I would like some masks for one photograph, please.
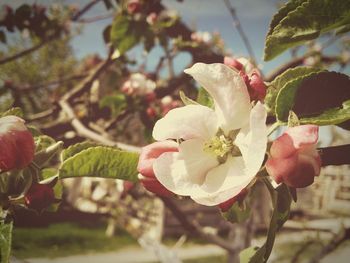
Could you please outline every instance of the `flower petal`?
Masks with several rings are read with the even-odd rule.
[[[191,181],[196,184],[202,184],[204,181],[206,173],[211,169],[219,165],[219,163],[216,156],[212,154],[203,151],[205,141],[201,139],[193,139],[182,142],[179,147],[179,152],[187,168],[188,173]]]
[[[300,125],[302,126],[297,126],[289,128],[284,132],[289,135],[292,138],[294,146],[297,150],[304,146],[316,144],[318,139],[318,126],[314,125]]]
[[[265,156],[267,144],[267,133],[266,120],[267,114],[264,105],[258,102],[251,111],[250,116],[250,121],[249,125],[240,130],[238,134],[234,143],[238,146],[242,154],[244,160],[245,166],[245,175],[251,178],[255,176],[261,167]]]
[[[199,105],[188,105],[183,107],[182,107],[171,110],[161,119],[157,121],[154,127],[153,132],[153,137],[157,140],[176,139],[180,139],[205,138],[209,138],[213,136],[218,131],[217,117],[214,111],[207,107]]]
[[[179,153],[173,152],[165,153],[155,160],[153,167],[155,174],[155,176],[162,185],[175,194],[187,196],[189,195],[194,185],[190,180],[183,160],[179,158]]]
[[[252,178],[245,175],[244,170],[244,162],[242,157],[229,157],[226,162],[211,170],[208,173],[205,181],[201,187],[193,190],[191,197],[192,199],[201,204],[210,206],[217,205],[228,200],[233,197],[240,193],[250,182]]]
[[[218,63],[212,64],[196,63],[190,68],[185,70],[185,73],[189,74],[207,90],[214,100],[215,104],[215,110],[218,115],[221,128],[226,132],[232,130],[241,128],[246,125],[251,107],[249,94],[246,86],[239,72],[223,64]]]
[[[192,139],[183,142],[180,144],[178,153],[164,153],[154,162],[153,167],[156,177],[166,188],[175,193],[181,195],[189,195],[195,186],[203,183],[206,174],[209,170],[218,165],[218,162],[215,156],[204,152],[203,149],[204,140],[196,139]]]
[[[155,142],[146,146],[142,148],[140,155],[138,164],[137,168],[138,172],[144,176],[149,177],[154,177],[153,164],[155,159],[165,152],[177,152],[178,150],[178,145],[177,143],[173,141],[167,140],[168,141],[163,141]]]

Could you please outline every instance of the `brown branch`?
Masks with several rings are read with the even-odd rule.
[[[329,147],[319,148],[318,150],[320,154],[322,162],[322,166],[335,165],[339,165],[350,164],[350,144],[346,144],[348,145],[342,145]]]
[[[94,80],[96,80],[104,70],[105,70],[111,65],[113,61],[111,57],[112,57],[113,48],[110,48],[110,51],[106,60],[103,61],[95,68],[92,71],[81,83],[71,90],[64,95],[61,100],[70,101],[80,96],[85,92],[90,89],[91,86]]]
[[[19,58],[27,55],[39,49],[49,42],[56,38],[55,37],[55,36],[46,39],[39,43],[29,48],[19,52],[13,55],[8,56],[4,58],[0,59],[0,65],[10,62]]]
[[[247,50],[252,60],[253,64],[257,65],[256,64],[256,59],[251,45],[243,29],[239,19],[236,13],[236,11],[229,0],[224,0],[224,2],[226,6],[230,13],[233,20],[233,24],[237,30],[242,39]]]
[[[115,146],[121,149],[133,152],[140,152],[140,148],[138,147],[122,143],[113,141],[99,134],[94,132],[86,127],[84,125],[76,116],[73,109],[71,107],[68,102],[64,100],[59,100],[59,104],[70,120],[71,124],[79,135],[86,138],[103,144],[109,146]]]
[[[86,4],[83,8],[79,10],[73,15],[71,19],[72,21],[76,21],[85,13],[90,9],[96,4],[102,0],[92,0],[92,1]]]
[[[295,263],[299,262],[299,258],[311,245],[318,244],[323,244],[318,241],[312,240],[309,241],[303,244],[302,245],[294,255],[292,259],[291,258],[291,263]]]
[[[46,83],[36,84],[38,85],[32,85],[21,87],[19,87],[15,86],[14,88],[19,91],[22,92],[26,92],[42,88],[48,87],[54,85],[59,85],[63,83],[72,81],[76,80],[80,80],[86,77],[88,75],[86,74],[78,74],[80,75],[75,75],[60,79],[51,81]]]
[[[110,19],[108,18],[113,18],[113,14],[109,13],[107,14],[101,15],[93,17],[82,19],[77,20],[76,22],[80,23],[84,23],[84,24],[96,22],[101,20]]]
[[[51,41],[55,39],[60,35],[56,34],[54,35],[27,49],[25,49],[13,55],[0,59],[0,65],[10,62],[19,58],[27,55],[39,49]],[[82,9],[76,12],[71,19],[72,21],[76,21],[77,20],[86,12],[97,3],[102,0],[93,0],[82,8]]]
[[[310,260],[310,263],[316,263],[320,261],[321,259],[335,250],[345,241],[350,239],[350,228],[346,228],[334,238],[332,238],[332,239],[328,245],[327,245],[317,254]]]
[[[234,246],[233,246],[228,242],[220,237],[216,235],[204,232],[197,222],[193,221],[190,221],[182,211],[178,207],[173,201],[173,200],[167,197],[163,197],[159,196],[159,197],[164,203],[166,208],[168,208],[177,219],[189,234],[193,234],[197,235],[210,243],[217,245],[226,250],[230,252],[236,252]]]
[[[296,58],[282,65],[269,74],[265,79],[265,81],[270,82],[274,80],[277,76],[281,74],[288,69],[296,67],[302,65],[305,59],[311,55],[309,54]],[[328,63],[332,63],[338,61],[338,59],[337,57],[327,56],[323,56],[323,54],[320,58],[322,63],[323,62]]]

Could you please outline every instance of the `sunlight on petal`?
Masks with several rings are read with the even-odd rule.
[[[201,138],[206,139],[212,137],[217,132],[218,128],[218,124],[217,117],[214,111],[207,107],[199,105],[188,105],[183,107],[174,109],[169,111],[163,118],[157,121],[154,127],[153,132],[153,136],[156,140],[177,139],[184,139]]]
[[[250,99],[246,86],[239,72],[223,64],[218,63],[212,64],[196,63],[190,68],[185,70],[185,73],[189,74],[202,86],[207,90],[214,100],[215,104],[215,110],[218,115],[221,128],[226,132],[244,127],[247,123],[249,118],[249,113],[251,108]]]

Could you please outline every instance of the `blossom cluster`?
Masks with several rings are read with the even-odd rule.
[[[267,112],[263,102],[266,94],[266,88],[260,72],[255,66],[246,59],[242,58],[238,59],[226,57],[224,63],[206,64],[198,62],[184,72],[190,75],[207,91],[214,101],[214,108],[196,104],[188,105],[170,110],[164,117],[156,122],[153,131],[153,137],[157,142],[144,147],[140,156],[138,167],[139,177],[146,189],[158,195],[168,196],[174,194],[182,196],[188,196],[201,205],[218,206],[225,212],[237,200],[242,200],[248,195],[250,187],[255,183],[257,174],[265,168],[276,183],[284,183],[291,187],[304,187],[311,184],[315,176],[319,175],[321,163],[319,155],[315,146],[318,138],[318,127],[313,125],[299,126],[290,128],[280,137],[272,143],[270,153],[267,152],[268,137],[266,124]]]
[[[27,167],[33,162],[35,151],[35,145],[32,133],[28,130],[23,119],[13,115],[0,117],[0,178],[2,173],[21,170]],[[37,183],[34,178],[34,181],[31,186],[25,194],[24,199],[25,205],[29,208],[41,210],[51,204],[55,200],[53,190],[49,185]]]

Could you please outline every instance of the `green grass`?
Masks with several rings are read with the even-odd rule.
[[[137,245],[137,241],[126,233],[122,232],[113,237],[109,238],[104,233],[105,229],[103,226],[95,227],[85,227],[70,223],[65,223],[63,224],[55,224],[51,225],[47,228],[14,228],[12,250],[12,255],[19,258],[48,257],[48,258],[61,257],[77,254],[83,254],[100,252],[113,251],[126,247],[126,246]]]
[[[225,256],[214,256],[212,257],[207,257],[194,259],[186,260],[182,261],[185,263],[227,263],[227,260]]]

